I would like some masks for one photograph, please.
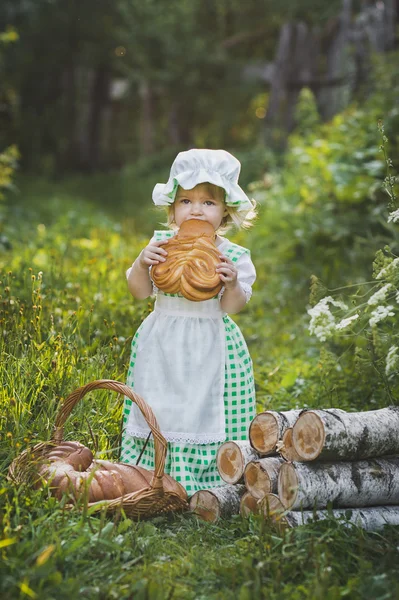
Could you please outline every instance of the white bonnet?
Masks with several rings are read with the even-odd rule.
[[[172,165],[169,178],[166,184],[159,183],[155,185],[152,197],[155,205],[171,205],[174,201],[178,186],[189,190],[201,183],[209,183],[214,184],[224,189],[226,193],[225,202],[228,206],[236,207],[239,212],[248,213],[253,207],[251,202],[238,183],[238,179],[241,167],[239,160],[225,150],[197,149],[192,149],[178,154]]]

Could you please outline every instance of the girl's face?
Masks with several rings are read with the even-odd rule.
[[[220,194],[215,194],[207,183],[196,185],[192,190],[185,190],[179,187],[173,206],[174,210],[174,218],[175,222],[178,227],[185,221],[193,218],[207,221],[212,224],[216,231],[221,224],[223,217],[227,215],[227,209],[223,199],[225,193],[220,188]]]

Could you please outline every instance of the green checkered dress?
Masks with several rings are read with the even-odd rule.
[[[224,396],[225,430],[226,440],[247,440],[249,425],[255,415],[255,395],[252,362],[245,341],[239,328],[229,316],[225,315],[223,319],[225,335],[225,373]],[[190,495],[201,489],[209,489],[223,484],[216,467],[216,454],[221,442],[199,444],[168,442],[165,471],[182,484]],[[121,461],[130,464],[135,464],[145,444],[145,439],[131,436],[124,431],[122,437]],[[228,244],[220,251],[236,263],[244,253],[249,254],[248,250],[226,240]],[[140,459],[140,465],[149,469],[154,469],[154,444],[150,438]],[[134,388],[133,373],[136,356],[138,339],[140,332],[140,327],[133,338],[127,384]],[[132,401],[125,397],[123,421],[125,430],[132,405]],[[174,236],[172,231],[155,231],[154,240],[162,240]]]

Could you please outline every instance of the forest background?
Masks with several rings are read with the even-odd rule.
[[[192,147],[226,148],[242,161],[242,185],[259,204],[259,219],[253,230],[234,233],[231,239],[250,248],[258,273],[253,299],[236,319],[245,334],[254,363],[258,410],[315,407],[367,410],[397,403],[399,387],[398,326],[399,279],[397,174],[399,158],[398,2],[291,0],[208,1],[102,0],[3,0],[0,9],[0,320],[1,324],[0,461],[0,589],[2,598],[139,598],[398,598],[399,592],[397,569],[399,534],[394,528],[375,534],[329,520],[290,531],[276,531],[257,518],[208,525],[186,515],[135,523],[122,516],[118,522],[63,509],[43,492],[14,486],[6,478],[8,465],[23,449],[49,437],[60,400],[82,384],[101,377],[124,381],[133,332],[152,308],[152,302],[133,302],[127,292],[123,274],[164,217],[151,206],[151,187],[164,180],[176,152]],[[75,409],[65,434],[88,445],[101,457],[118,458],[121,408],[120,399],[99,391]]]

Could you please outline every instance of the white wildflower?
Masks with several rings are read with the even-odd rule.
[[[331,296],[328,296],[323,298],[319,301],[318,305],[323,304],[327,304],[329,303],[344,310],[347,310],[348,308],[346,304],[344,302],[333,299]]]
[[[349,317],[343,319],[337,324],[336,325],[336,330],[342,330],[349,326],[349,325],[359,317],[359,314],[357,313]]]
[[[399,367],[399,357],[397,353],[399,347],[395,346],[391,346],[386,357],[386,365],[385,372],[387,376],[396,371],[398,371]]]
[[[336,306],[339,305],[346,307],[343,303],[336,301],[331,297],[325,297],[319,301],[316,305],[307,311],[311,318],[309,325],[309,331],[311,335],[315,335],[319,340],[323,342],[333,335],[335,328],[335,319],[330,310],[328,303],[330,303]]]
[[[399,209],[397,209],[389,214],[388,219],[388,223],[391,222],[395,223],[399,221]]]
[[[386,296],[388,291],[392,288],[392,284],[391,283],[387,283],[370,297],[368,300],[368,305],[373,306],[375,306],[386,300]]]
[[[94,294],[94,300],[95,302],[100,301],[104,300],[103,299],[103,295],[100,291],[99,293]]]
[[[395,258],[394,260],[385,267],[377,274],[376,279],[382,279],[386,277],[393,272],[397,266],[399,269],[399,258]]]
[[[371,318],[369,319],[369,323],[370,327],[375,325],[389,316],[394,316],[395,313],[393,311],[394,307],[391,305],[387,305],[389,306],[379,306],[375,309],[373,310],[371,314]]]

